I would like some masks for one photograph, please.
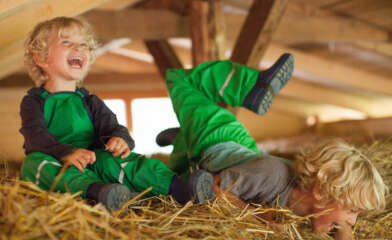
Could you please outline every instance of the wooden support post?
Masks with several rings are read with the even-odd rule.
[[[274,32],[276,29],[287,6],[288,0],[254,0],[254,2],[250,9],[247,17],[236,42],[231,58],[234,61],[254,67],[258,67],[261,59],[265,52]]]
[[[194,66],[207,61],[222,59],[225,57],[225,27],[222,0],[194,0],[192,2],[192,6],[190,22],[191,29],[192,49],[192,61]]]
[[[156,63],[163,78],[164,80],[166,76],[166,70],[169,68],[183,68],[183,66],[179,59],[174,51],[174,50],[166,40],[146,40],[145,44],[151,54],[154,58],[155,63]]]

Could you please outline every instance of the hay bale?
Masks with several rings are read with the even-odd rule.
[[[0,239],[165,239],[270,239],[274,240],[299,239],[305,239],[324,240],[332,238],[326,234],[316,234],[312,232],[309,218],[295,216],[289,211],[283,211],[279,209],[269,209],[259,206],[252,210],[236,208],[224,199],[217,199],[212,202],[202,205],[189,203],[184,206],[179,205],[169,196],[154,197],[137,201],[137,205],[131,205],[111,214],[100,204],[91,206],[77,194],[48,193],[37,188],[34,184],[18,180],[9,173],[5,163],[1,163],[0,171]],[[360,215],[354,230],[356,237],[360,239],[391,239],[392,233],[392,199],[389,195],[387,209],[380,213],[364,213]],[[372,154],[376,165],[380,170],[388,186],[392,187],[392,142],[385,142],[362,147],[364,150]],[[264,222],[257,219],[257,213],[273,211],[277,214],[277,220],[285,226],[287,231],[280,233],[276,233]]]

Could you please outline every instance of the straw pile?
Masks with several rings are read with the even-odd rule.
[[[274,239],[333,239],[325,234],[312,234],[308,218],[302,218],[295,216],[288,211],[276,209],[267,209],[259,206],[254,210],[245,210],[234,207],[224,199],[217,199],[210,203],[201,205],[189,203],[184,206],[179,205],[170,197],[164,196],[138,200],[136,204],[132,204],[136,199],[132,200],[123,209],[109,214],[101,204],[91,206],[77,195],[53,193],[46,193],[30,183],[19,181],[16,177],[12,177],[6,163],[0,163],[0,239]],[[388,207],[383,213],[361,214],[354,229],[357,239],[392,239],[392,217],[391,198],[388,198]],[[382,169],[387,185],[392,186],[392,143],[388,144],[384,150],[377,152],[376,163]],[[285,225],[286,231],[282,233],[275,233],[267,224],[257,219],[256,214],[264,211],[274,211],[277,215],[277,221]],[[374,149],[374,145],[367,148]]]

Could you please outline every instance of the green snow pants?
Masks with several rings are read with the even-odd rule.
[[[71,166],[65,171],[53,191],[68,192],[74,193],[81,191],[84,198],[90,184],[97,182],[108,183],[119,183],[124,185],[134,192],[140,192],[151,186],[153,190],[144,196],[167,195],[168,193],[172,178],[176,174],[159,160],[148,158],[142,155],[136,153],[132,153],[127,158],[113,157],[110,153],[103,150],[95,150],[96,156],[96,162],[87,166],[84,170],[84,173],[79,171],[76,167]],[[51,156],[40,152],[36,152],[28,155],[23,162],[22,169],[22,180],[33,182],[41,188],[45,190],[49,190],[54,182],[57,175],[62,167],[62,163]]]
[[[254,140],[249,133],[230,111],[217,105],[217,103],[223,102],[233,107],[241,106],[246,96],[256,83],[259,72],[258,70],[226,60],[207,62],[202,64],[193,69],[168,69],[166,79],[167,85],[174,109],[180,124],[181,130],[174,141],[174,146],[169,163],[169,167],[177,173],[188,173],[189,167],[193,167],[199,163],[200,155],[209,147],[218,143],[233,141],[246,147],[258,154],[260,152]]]

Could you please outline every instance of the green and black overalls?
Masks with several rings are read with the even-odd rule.
[[[27,155],[23,162],[21,175],[21,179],[35,183],[42,189],[49,190],[61,168],[63,164],[60,159],[78,148],[90,149],[96,153],[96,162],[87,166],[84,173],[79,171],[76,167],[70,166],[64,173],[54,191],[75,193],[81,190],[83,198],[90,184],[97,182],[108,183],[120,183],[129,187],[131,191],[140,192],[151,186],[152,190],[148,195],[168,194],[171,181],[175,174],[159,160],[151,159],[132,152],[127,158],[113,157],[110,153],[103,150],[106,143],[110,138],[115,136],[123,138],[132,150],[135,145],[126,128],[118,124],[115,116],[97,96],[89,94],[87,90],[82,88],[72,92],[64,92],[50,93],[42,88],[32,88],[24,98],[21,104],[22,127],[20,131],[26,140],[24,145]]]

